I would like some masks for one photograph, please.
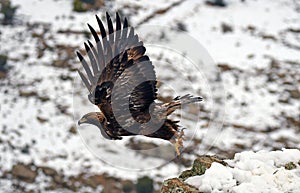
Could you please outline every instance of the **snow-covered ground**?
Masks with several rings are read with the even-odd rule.
[[[199,154],[215,154],[230,158],[237,152],[248,150],[274,150],[284,148],[300,148],[300,5],[297,1],[282,0],[274,1],[264,0],[228,1],[228,6],[223,8],[210,6],[199,0],[186,0],[182,1],[168,0],[151,1],[143,0],[130,2],[122,0],[109,1],[101,10],[82,13],[72,12],[72,3],[68,0],[12,0],[13,5],[20,5],[17,14],[17,26],[0,26],[0,54],[7,54],[9,58],[8,63],[11,68],[6,78],[0,80],[0,149],[1,153],[0,162],[1,187],[5,190],[11,190],[6,173],[17,163],[33,163],[38,166],[51,167],[67,176],[83,173],[95,174],[104,173],[123,179],[136,180],[139,176],[147,175],[158,181],[175,176]],[[81,84],[78,75],[74,70],[80,66],[73,51],[83,48],[83,43],[88,38],[86,22],[96,27],[95,13],[103,18],[106,10],[112,14],[118,10],[122,16],[128,16],[131,25],[136,26],[136,30],[147,46],[147,53],[153,62],[158,78],[163,84],[159,87],[159,94],[165,98],[188,93],[204,96],[205,101],[198,106],[192,106],[182,111],[176,118],[181,118],[181,123],[186,129],[186,148],[181,160],[172,161],[174,154],[168,143],[158,140],[150,140],[143,137],[127,138],[123,141],[107,141],[102,138],[99,131],[93,127],[85,127],[77,129],[77,119],[85,113],[96,109],[87,101],[86,91]],[[153,151],[137,151],[132,148],[136,145],[147,148],[151,147]],[[43,190],[46,186],[28,185],[28,190],[37,188]],[[252,153],[244,153],[243,157],[252,157]],[[177,36],[179,44],[173,43]]]
[[[225,166],[219,163],[213,163],[209,169],[203,175],[190,177],[185,182],[196,187],[202,192],[210,192],[214,193],[229,192],[239,193],[248,192],[257,192],[266,193],[271,192],[278,193],[287,192],[300,193],[300,151],[293,149],[285,149],[282,151],[273,151],[269,152],[265,151],[260,151],[255,153],[251,151],[236,154],[233,160],[228,160],[225,162],[229,163],[229,166]]]

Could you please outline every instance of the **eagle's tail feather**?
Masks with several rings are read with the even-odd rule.
[[[185,95],[181,97],[177,96],[172,102],[168,103],[167,104],[167,115],[169,115],[175,111],[175,110],[180,108],[181,106],[202,101],[204,99],[201,97],[193,97],[192,95],[188,94],[186,95]]]

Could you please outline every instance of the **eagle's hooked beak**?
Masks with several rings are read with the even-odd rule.
[[[87,118],[83,117],[78,121],[78,125],[79,125],[83,124],[87,122]]]
[[[78,125],[80,125],[86,123],[90,123],[90,124],[94,122],[97,122],[98,121],[97,116],[97,114],[93,112],[86,114],[78,121]]]

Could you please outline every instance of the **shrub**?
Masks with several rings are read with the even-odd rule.
[[[9,1],[11,0],[0,0],[0,7],[1,5],[0,13],[3,14],[2,24],[7,25],[13,24],[14,19],[16,11],[17,11],[18,6],[12,6],[11,2]]]
[[[81,2],[90,4],[94,5],[96,0],[81,0]]]
[[[1,55],[0,53],[0,79],[4,78],[6,77],[7,69],[8,71],[7,61],[8,57],[5,55]]]
[[[137,193],[153,193],[154,189],[153,184],[153,180],[147,176],[146,176],[139,178],[136,185],[136,189]]]
[[[6,66],[8,57],[5,55],[0,54],[0,70]]]
[[[73,11],[80,12],[85,12],[92,9],[98,9],[104,5],[104,0],[73,0]]]
[[[73,11],[79,12],[83,12],[87,11],[86,6],[85,8],[84,3],[80,0],[74,0],[73,3]]]

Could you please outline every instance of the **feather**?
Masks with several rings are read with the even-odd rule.
[[[92,27],[88,24],[87,24],[96,42],[99,42],[100,40],[98,36],[96,31],[95,31],[93,27]]]
[[[122,30],[121,29],[121,20],[119,15],[117,11],[116,16],[116,31]]]
[[[94,76],[96,76],[98,73],[98,68],[96,60],[89,46],[85,43],[84,44],[85,48],[87,53],[90,60],[93,71]]]
[[[102,39],[106,37],[107,33],[106,35],[106,32],[105,28],[102,22],[96,14],[96,19],[99,26],[102,38]]]
[[[89,80],[92,84],[93,82],[93,76],[91,71],[86,61],[83,57],[79,52],[76,52],[78,57],[82,64],[82,65],[86,72]]]
[[[96,58],[97,64],[98,73],[101,72],[102,68],[101,70],[101,58],[100,57],[96,57],[98,56],[98,52],[97,51],[93,45],[89,40],[86,41],[88,42],[90,49],[91,47],[94,57]]]
[[[112,22],[110,15],[106,11],[106,15],[108,27],[109,34],[108,38],[109,40],[109,44],[107,46],[108,50],[107,51],[107,58],[110,60],[114,58],[115,56],[115,37],[114,30]]]
[[[106,15],[108,27],[109,34],[113,34],[114,31],[112,21],[110,15],[109,16],[108,12],[106,12]],[[110,39],[110,41],[113,41],[113,39]]]
[[[81,71],[77,70],[82,80],[86,87],[90,92],[91,89],[91,85],[87,79],[86,77]]]
[[[128,21],[126,17],[125,16],[123,27],[123,29],[128,28]]]
[[[96,42],[98,54],[98,57],[97,57],[100,62],[99,65],[100,72],[105,66],[105,59],[104,57],[102,45],[100,40],[98,36],[96,31],[95,31],[93,27],[91,27],[88,23],[88,26]]]
[[[119,46],[119,44],[121,36],[121,20],[119,15],[117,11],[116,16],[116,25],[115,40],[114,47],[113,49],[114,55],[118,55],[120,51]]]

